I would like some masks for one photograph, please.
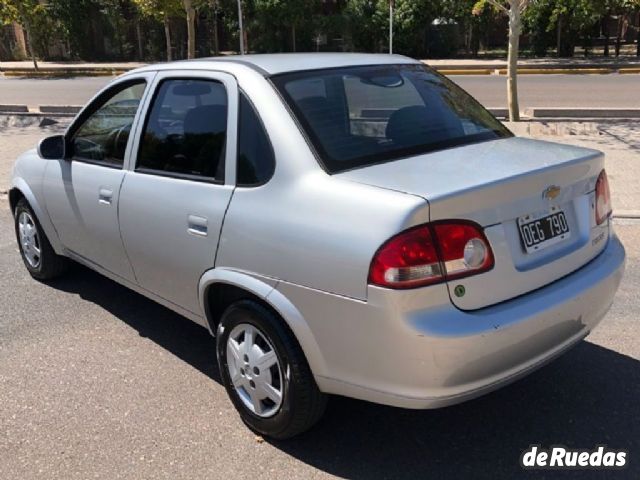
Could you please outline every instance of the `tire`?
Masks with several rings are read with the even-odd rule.
[[[248,427],[264,436],[282,440],[290,438],[309,429],[320,419],[325,410],[327,397],[319,391],[302,350],[294,336],[282,319],[267,308],[252,300],[241,300],[228,307],[224,313],[217,330],[217,357],[222,379],[228,394],[243,420]],[[258,408],[249,393],[259,397],[259,392],[278,391],[278,386],[281,393],[279,405],[275,394],[258,402]],[[277,364],[261,371],[256,366],[265,365],[277,360]],[[252,342],[247,343],[247,332],[251,332]],[[247,345],[253,345],[250,350],[245,349]],[[246,353],[252,355],[247,362]],[[275,359],[270,352],[272,348]]]
[[[50,280],[58,277],[65,273],[68,269],[69,261],[66,257],[58,255],[54,251],[35,214],[26,199],[23,198],[18,201],[14,212],[15,232],[22,259],[27,269],[32,277],[40,281]],[[25,242],[21,236],[21,228],[27,228],[31,233]]]

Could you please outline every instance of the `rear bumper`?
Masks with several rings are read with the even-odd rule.
[[[464,312],[452,306],[445,287],[424,289],[421,294],[371,288],[368,302],[358,302],[330,295],[317,301],[298,292],[299,309],[307,320],[324,356],[323,372],[316,371],[312,365],[318,384],[323,391],[406,408],[435,408],[462,402],[486,393],[523,376],[562,353],[585,337],[607,313],[622,278],[625,262],[625,251],[617,237],[612,234],[606,249],[596,258],[576,272],[534,292],[495,306],[476,311]],[[297,295],[293,289],[285,294]]]

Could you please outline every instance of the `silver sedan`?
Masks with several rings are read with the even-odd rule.
[[[599,323],[609,308],[624,271],[625,251],[612,230],[610,193],[601,152],[515,137],[464,91],[418,61],[396,55],[292,54],[230,57],[148,66],[120,76],[94,97],[62,136],[48,137],[16,161],[9,198],[24,264],[34,278],[47,281],[65,272],[70,260],[77,261],[197,322],[217,337],[217,361],[229,396],[247,425],[264,435],[285,439],[306,430],[322,416],[328,393],[408,408],[435,408],[467,400],[519,378],[578,343]]]

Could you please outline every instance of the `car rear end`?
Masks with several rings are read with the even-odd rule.
[[[371,261],[366,309],[376,312],[362,323],[362,335],[381,339],[377,361],[360,364],[360,372],[349,381],[368,387],[365,392],[341,384],[337,392],[408,408],[430,408],[448,405],[478,396],[524,375],[573,346],[595,328],[610,308],[624,271],[625,251],[610,225],[610,197],[602,155],[597,152],[512,138],[490,148],[484,160],[495,176],[492,180],[458,170],[456,183],[436,174],[440,152],[431,158],[399,160],[392,176],[389,163],[338,175],[353,181],[423,194],[429,203],[430,222],[411,227],[383,242]],[[547,157],[547,164],[537,171],[497,173],[508,158],[500,150],[510,151],[514,157],[527,156],[539,163],[538,157]],[[481,155],[478,146],[459,149],[462,157]],[[420,163],[433,167],[432,175],[415,168]],[[441,183],[443,195],[429,197],[426,191],[435,191]],[[352,357],[372,355],[361,351]],[[366,316],[364,309],[352,317]],[[406,179],[398,172],[406,168]],[[445,161],[450,165],[452,150]]]
[[[426,215],[412,217],[429,218],[427,223],[411,224],[380,242],[379,249],[371,254],[366,301],[309,292],[297,296],[304,313],[324,317],[310,321],[329,366],[317,379],[322,390],[408,408],[430,408],[456,403],[481,394],[528,373],[584,338],[607,313],[624,272],[625,251],[612,230],[610,194],[601,152],[514,137],[473,100],[443,78],[418,66],[400,66],[297,75],[274,82],[302,125],[326,170],[340,180],[423,197]],[[346,90],[348,115],[339,116],[341,100],[331,101],[335,90]],[[349,83],[359,82],[359,99],[348,99]],[[331,335],[328,323],[340,329]],[[368,111],[375,111],[373,121],[368,121]]]

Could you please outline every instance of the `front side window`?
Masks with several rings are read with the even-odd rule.
[[[112,90],[106,93],[106,98],[99,99],[97,108],[84,121],[75,131],[70,140],[71,154],[72,159],[99,163],[116,167],[122,167],[127,144],[136,113],[146,86],[144,81],[133,82],[115,88],[115,94]]]
[[[277,75],[271,79],[289,105],[313,145],[326,169],[331,173],[451,147],[512,136],[510,132],[473,98],[446,78],[419,64],[406,64],[340,68],[308,71]]]
[[[225,87],[219,82],[211,80],[187,79],[173,79],[161,81],[152,104],[141,139],[136,170],[144,172],[170,175],[221,182],[224,178],[224,162],[227,121],[227,97]]]

